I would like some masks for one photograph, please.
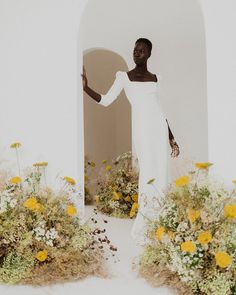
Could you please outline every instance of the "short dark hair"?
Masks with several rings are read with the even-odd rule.
[[[140,38],[136,40],[135,44],[139,42],[145,43],[147,46],[149,50],[150,55],[151,55],[152,47],[152,42],[149,40],[145,38]]]

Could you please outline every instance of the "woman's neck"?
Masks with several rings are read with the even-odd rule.
[[[148,71],[147,68],[147,64],[143,64],[141,65],[136,65],[134,69],[136,71],[134,72],[143,73]]]

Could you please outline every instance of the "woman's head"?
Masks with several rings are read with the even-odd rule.
[[[136,64],[138,63],[142,63],[147,61],[147,60],[151,55],[152,48],[152,44],[151,41],[145,38],[140,38],[136,40],[133,53],[133,57]]]

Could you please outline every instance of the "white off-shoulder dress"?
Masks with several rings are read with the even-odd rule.
[[[133,225],[131,235],[138,242],[142,242],[144,238],[146,230],[146,221],[151,220],[155,217],[158,202],[156,198],[158,194],[164,197],[164,192],[168,184],[169,178],[169,166],[168,161],[169,155],[168,126],[162,108],[159,95],[160,81],[159,76],[157,82],[149,81],[145,82],[131,81],[126,72],[121,71],[117,71],[114,83],[105,95],[101,95],[101,99],[98,103],[104,106],[109,106],[118,96],[123,88],[131,105],[132,115],[132,136],[136,154],[138,159],[139,175],[139,207],[137,216]],[[153,178],[156,179],[150,184],[146,183]]]

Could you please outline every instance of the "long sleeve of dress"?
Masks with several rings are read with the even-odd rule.
[[[101,99],[98,103],[106,107],[107,106],[109,106],[118,96],[123,88],[122,75],[123,74],[119,71],[116,72],[116,77],[113,83],[113,84],[105,95],[101,95]]]

